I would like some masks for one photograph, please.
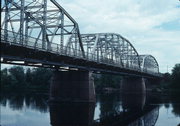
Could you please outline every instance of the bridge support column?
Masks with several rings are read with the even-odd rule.
[[[50,101],[60,101],[79,102],[95,102],[95,93],[94,84],[94,80],[92,76],[92,73],[88,71],[54,71],[54,73],[52,79],[50,90]]]
[[[49,108],[50,112],[50,121],[52,126],[91,126],[93,121],[95,107],[95,103],[91,103],[87,102],[89,103],[64,103],[50,104]]]
[[[151,85],[159,85],[160,84],[162,80],[158,78],[159,79],[146,79],[146,84]]]
[[[123,92],[128,93],[140,93],[145,94],[146,92],[145,82],[144,78],[140,77],[123,77],[122,81],[121,82],[121,88]]]
[[[146,79],[145,84],[146,82],[146,90],[148,91],[152,91],[153,89],[157,89],[158,85],[160,84],[162,80],[158,78],[159,79],[155,78],[157,79],[151,79],[153,78],[149,79]]]

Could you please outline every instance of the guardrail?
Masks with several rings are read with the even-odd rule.
[[[22,42],[20,42],[20,37],[19,33],[14,32],[1,29],[1,42],[9,43],[9,44],[18,46],[22,46],[26,48],[30,48],[32,49],[39,50],[47,52],[50,52],[54,54],[68,56],[74,58],[83,59],[89,61],[91,61],[99,63],[105,64],[122,68],[125,68],[131,70],[135,70],[137,71],[159,76],[159,73],[155,73],[153,70],[143,71],[135,64],[131,63],[127,63],[123,65],[119,59],[119,61],[117,60],[108,59],[107,57],[99,56],[97,54],[93,54],[91,53],[85,52],[85,56],[84,58],[81,50],[79,50],[66,46],[64,46],[61,48],[60,44],[54,43],[46,43],[46,45],[47,46],[43,47],[41,38],[39,39],[32,37],[23,35],[24,41]],[[6,33],[7,35],[4,34]]]

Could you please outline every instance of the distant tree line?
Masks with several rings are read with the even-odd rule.
[[[120,89],[120,82],[122,78],[121,76],[117,75],[103,74],[96,74],[94,75],[94,79],[95,87],[96,91],[101,91],[105,88],[107,88]]]
[[[47,89],[50,87],[50,83],[53,71],[53,70],[45,68],[25,68],[21,66],[14,66],[8,69],[6,68],[1,70],[1,88],[4,89]],[[101,74],[94,74],[93,77],[94,77],[95,85],[96,90],[104,90],[102,89],[106,87],[111,88],[119,88],[120,84],[120,80],[121,78],[120,76]]]
[[[48,89],[50,86],[51,79],[53,71],[51,69],[43,68],[28,68],[24,69],[24,67],[18,66],[14,66],[8,69],[6,68],[1,70],[1,88],[4,89]],[[98,90],[103,90],[104,88],[108,88],[119,89],[120,87],[121,76],[112,75],[104,74],[94,74],[95,89]],[[163,74],[163,80],[160,86],[160,88],[167,89],[180,90],[180,64],[176,64],[172,70],[172,74],[168,73]]]
[[[52,74],[52,70],[43,68],[30,68],[24,69],[23,67],[19,66],[14,66],[8,69],[6,68],[2,70],[1,71],[1,88],[4,89],[37,89],[37,88],[41,89],[45,89],[49,88],[49,86]]]
[[[160,86],[162,87],[160,88],[167,89],[171,89],[175,90],[180,91],[180,64],[177,64],[173,67],[171,75],[170,73],[167,73],[163,74],[163,80]]]

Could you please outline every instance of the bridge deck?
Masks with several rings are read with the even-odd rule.
[[[76,68],[81,69],[88,70],[96,72],[102,72],[118,74],[125,75],[139,76],[152,77],[160,77],[159,74],[155,73],[142,72],[141,70],[136,67],[121,66],[120,63],[113,62],[102,60],[104,59],[99,59],[95,58],[95,56],[90,53],[89,52],[88,57],[83,57],[82,55],[76,54],[75,56],[74,52],[66,52],[66,50],[64,50],[60,52],[54,48],[52,48],[52,50],[43,49],[42,46],[38,46],[34,47],[33,45],[33,41],[29,42],[24,45],[20,44],[19,40],[9,36],[6,42],[4,38],[3,34],[1,34],[1,58],[3,58],[3,60],[1,60],[1,63],[14,64],[30,66],[43,67],[53,68],[58,69],[63,69],[61,68],[68,69],[65,67],[70,67],[71,70],[76,70]],[[57,44],[53,44],[58,47],[59,45]]]
[[[8,0],[9,1],[4,1],[1,7],[1,53],[1,63],[15,64],[32,66],[43,67],[47,67],[59,69],[59,67],[65,66],[71,67],[80,69],[84,69],[94,71],[107,72],[125,75],[141,76],[154,77],[161,77],[161,74],[159,72],[159,67],[158,63],[155,58],[151,55],[139,55],[138,52],[131,43],[131,42],[119,34],[113,33],[80,34],[78,23],[73,19],[59,3],[54,0],[44,0],[40,1],[28,0],[20,0],[16,1]]]

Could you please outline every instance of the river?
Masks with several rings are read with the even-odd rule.
[[[96,104],[90,103],[48,103],[48,93],[42,93],[28,92],[24,93],[20,92],[13,93],[7,92],[2,92],[1,95],[0,105],[1,107],[1,115],[0,122],[1,126],[176,126],[180,125],[180,100],[179,95],[173,95],[151,94],[147,93],[146,95],[132,94],[123,94],[119,93],[107,94],[96,94]]]

